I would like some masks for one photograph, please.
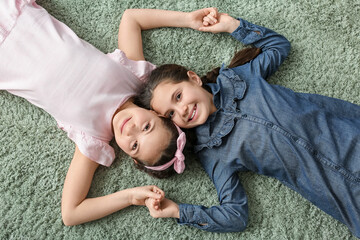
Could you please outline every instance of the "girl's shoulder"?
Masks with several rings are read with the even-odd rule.
[[[117,49],[113,52],[106,55],[112,59],[112,60],[128,69],[131,72],[139,79],[144,82],[148,77],[152,70],[156,69],[156,65],[155,65],[148,61],[135,61],[128,58],[127,57],[125,53],[119,49]]]
[[[222,99],[221,103],[222,102],[226,104],[227,105],[231,100],[230,104],[235,100],[240,100],[244,97],[247,87],[246,81],[238,74],[232,69],[228,68],[225,68],[221,67],[219,75],[217,81],[220,91],[220,96]]]

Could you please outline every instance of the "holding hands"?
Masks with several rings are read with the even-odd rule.
[[[232,17],[225,13],[219,13],[217,8],[205,8],[203,9],[197,10],[189,13],[190,23],[190,27],[193,29],[205,32],[209,32],[216,33],[225,32],[232,33],[240,25],[240,21]]]
[[[128,189],[129,193],[129,198],[128,200],[131,205],[145,205],[146,198],[147,199],[153,199],[153,201],[157,201],[159,202],[163,200],[165,195],[163,191],[159,188],[157,186],[151,185],[149,186],[145,186],[132,188]]]
[[[179,218],[179,205],[174,202],[170,200],[165,198],[161,201],[151,198],[149,198],[145,200],[145,204],[149,211],[151,216],[154,218]]]
[[[151,216],[155,218],[167,218],[171,217],[175,218],[179,218],[179,209],[178,205],[174,202],[170,200],[165,198],[165,194],[161,189],[153,185],[149,185],[151,186],[146,186],[138,187],[127,189],[129,192],[129,197],[128,202],[129,200],[130,205],[145,205],[149,210]]]

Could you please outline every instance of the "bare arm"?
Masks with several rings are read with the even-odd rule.
[[[197,30],[202,26],[203,18],[213,12],[213,17],[216,18],[217,12],[217,8],[206,8],[191,12],[183,12],[153,9],[129,9],[124,12],[119,28],[118,39],[118,48],[124,51],[128,58],[134,60],[144,60],[141,33],[142,30],[146,30],[163,27],[181,27],[192,28]]]
[[[124,208],[131,205],[144,205],[145,199],[152,196],[159,199],[164,197],[164,193],[155,186],[147,186],[127,189],[110,194],[105,196],[93,198],[87,198],[88,191],[89,191],[94,174],[98,166],[98,164],[92,161],[82,154],[76,146],[76,149],[65,180],[62,197],[62,217],[64,224],[68,226],[75,225],[101,218]]]

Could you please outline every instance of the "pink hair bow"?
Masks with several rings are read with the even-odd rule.
[[[150,170],[160,171],[164,170],[168,168],[172,165],[174,165],[174,170],[179,174],[180,174],[184,171],[185,167],[185,162],[184,164],[185,157],[183,153],[183,150],[185,146],[186,142],[186,136],[184,132],[176,125],[175,125],[179,133],[179,135],[177,139],[177,150],[176,150],[174,158],[165,164],[158,166],[152,166],[154,167],[149,166],[145,166],[145,168],[152,169]]]

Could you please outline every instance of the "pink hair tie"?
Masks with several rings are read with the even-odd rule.
[[[177,139],[177,149],[174,158],[165,164],[158,166],[146,166],[144,167],[151,170],[160,171],[164,170],[168,168],[172,165],[174,165],[174,170],[179,174],[180,174],[184,171],[185,167],[185,163],[184,162],[185,158],[183,154],[183,150],[186,143],[186,136],[184,132],[176,125],[175,125],[178,131],[179,135]]]

